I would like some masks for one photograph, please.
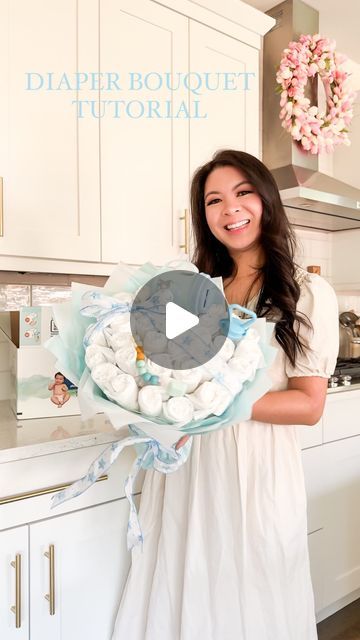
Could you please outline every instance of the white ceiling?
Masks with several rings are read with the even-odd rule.
[[[360,14],[360,0],[347,0],[343,1],[335,0],[307,0],[306,4],[310,5],[319,11],[320,25],[319,31],[324,35],[335,39],[337,43],[337,50],[345,54],[360,64],[360,40],[359,36]],[[275,0],[243,0],[248,4],[264,12],[276,5],[280,3]]]

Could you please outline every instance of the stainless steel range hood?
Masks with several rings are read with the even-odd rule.
[[[291,222],[300,226],[330,231],[336,231],[360,227],[360,190],[359,190],[318,171],[318,156],[303,151],[299,146],[282,127],[279,117],[279,95],[275,93],[276,79],[276,69],[279,64],[282,52],[290,40],[297,40],[302,33],[313,34],[319,32],[319,17],[317,11],[300,0],[287,0],[265,12],[276,20],[276,25],[264,38],[263,95],[263,161],[270,168],[279,188],[286,212]],[[311,87],[309,82],[308,95],[317,104],[317,87]]]

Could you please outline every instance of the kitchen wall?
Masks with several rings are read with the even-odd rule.
[[[298,263],[304,268],[310,265],[319,265],[321,268],[321,275],[327,279],[331,284],[332,280],[332,248],[333,234],[326,232],[320,232],[304,229],[297,229],[296,234],[299,245],[299,249],[296,258]],[[352,310],[360,316],[360,296],[358,292],[351,291],[337,291],[337,295],[339,306],[339,311]]]
[[[297,263],[305,269],[309,266],[319,265],[321,269],[321,275],[327,279],[331,283],[332,274],[331,269],[332,234],[329,232],[316,231],[297,228],[296,231],[296,236],[298,243],[298,251],[296,257]]]

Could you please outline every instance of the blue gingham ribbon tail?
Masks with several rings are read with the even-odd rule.
[[[64,502],[80,495],[95,483],[101,475],[105,474],[125,447],[143,444],[147,445],[144,451],[135,459],[130,472],[125,482],[125,494],[129,502],[130,510],[127,533],[127,546],[129,550],[138,544],[143,542],[143,538],[136,508],[133,498],[133,494],[134,482],[141,467],[148,468],[149,462],[164,473],[174,470],[184,462],[180,456],[176,456],[177,460],[176,463],[166,465],[157,461],[161,445],[154,439],[149,437],[135,436],[130,436],[113,443],[104,450],[93,462],[84,476],[70,485],[70,486],[52,496],[51,503],[51,508],[58,506]]]

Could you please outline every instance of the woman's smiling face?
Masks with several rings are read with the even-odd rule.
[[[231,255],[260,247],[261,225],[261,219],[263,206],[261,198],[247,178],[240,170],[232,166],[223,166],[215,169],[210,173],[205,183],[204,196],[206,220],[212,233],[228,250]]]

